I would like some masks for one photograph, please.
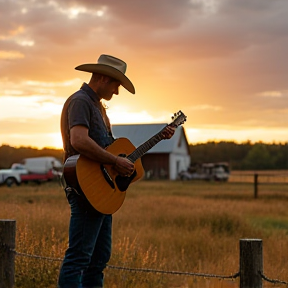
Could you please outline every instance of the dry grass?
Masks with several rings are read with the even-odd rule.
[[[238,182],[253,183],[254,181],[254,175],[257,174],[258,176],[258,183],[284,183],[288,184],[288,170],[279,170],[249,171],[236,171],[234,169],[231,173],[229,178],[229,182]]]
[[[234,183],[171,182],[141,181],[131,186],[121,209],[114,214],[113,245],[113,255],[109,265],[179,271],[196,272],[221,275],[230,275],[239,271],[239,238],[263,238],[264,273],[269,277],[288,281],[287,257],[288,253],[288,212],[287,208],[288,192],[288,184],[267,184],[259,186],[259,199],[253,199],[253,184]],[[0,187],[0,219],[17,219],[16,251],[55,258],[62,258],[67,244],[69,209],[63,192],[57,183],[48,183],[40,186]],[[217,280],[161,274],[124,271],[107,268],[106,273],[106,288],[129,288],[166,287],[173,288],[196,287],[235,288],[239,286],[237,281]],[[58,272],[60,261],[50,261],[22,256],[16,256],[16,288],[56,287]],[[265,281],[263,287],[271,287]]]

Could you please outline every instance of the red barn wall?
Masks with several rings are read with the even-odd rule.
[[[169,179],[169,154],[167,153],[153,153],[149,154],[145,154],[141,159],[143,167],[145,171],[146,178],[151,179]]]

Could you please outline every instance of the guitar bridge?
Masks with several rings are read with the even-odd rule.
[[[111,187],[113,189],[115,189],[115,186],[112,179],[109,174],[105,167],[104,168],[103,164],[101,164],[100,167],[104,177],[107,182]]]

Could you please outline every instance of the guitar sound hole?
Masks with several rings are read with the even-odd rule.
[[[115,181],[119,190],[122,192],[125,192],[129,186],[130,184],[137,174],[136,169],[130,177],[124,176],[119,176],[121,175],[116,176]]]

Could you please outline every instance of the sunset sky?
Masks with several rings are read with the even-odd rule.
[[[137,123],[169,123],[173,113],[182,110],[188,117],[184,127],[190,144],[212,140],[237,141],[288,142],[288,4],[287,0],[92,0],[62,0],[56,1],[34,0],[0,0],[0,145],[44,147],[62,147],[59,122],[62,106],[66,98],[80,88],[82,82],[89,82],[90,74],[74,70],[77,65],[96,62],[100,54],[109,54],[125,60],[128,65],[126,74],[136,87],[136,94],[132,95],[123,88],[107,103],[109,107],[107,111],[112,124]]]

